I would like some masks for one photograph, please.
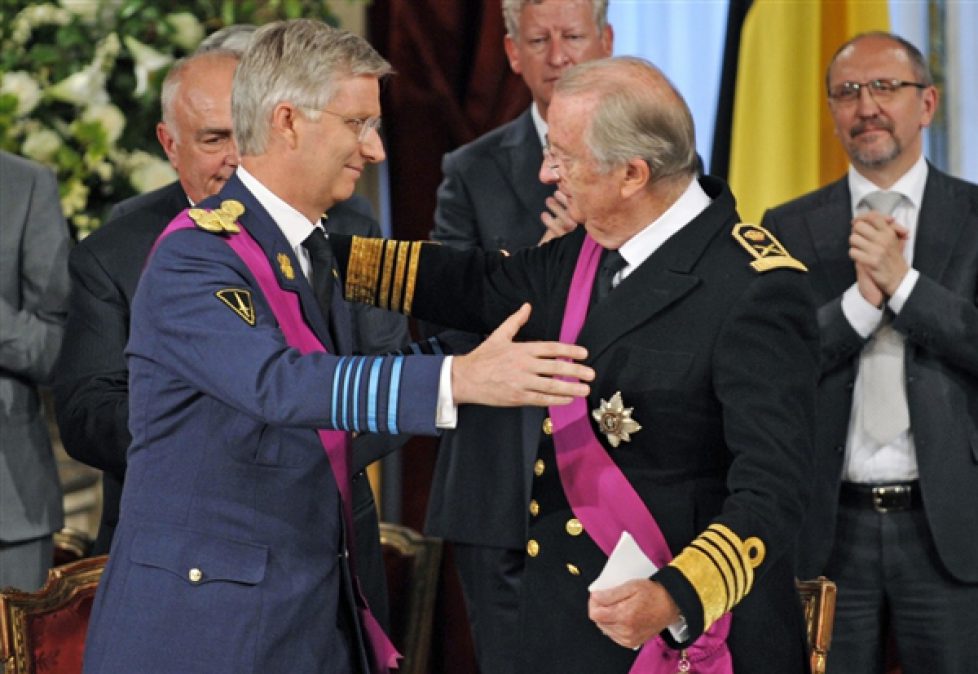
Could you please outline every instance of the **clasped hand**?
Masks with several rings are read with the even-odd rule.
[[[893,218],[874,211],[858,214],[853,220],[849,241],[849,255],[855,264],[858,288],[863,297],[874,306],[881,307],[888,298],[892,296],[908,272],[909,266],[903,256],[903,251],[907,241],[908,230],[895,222]]]

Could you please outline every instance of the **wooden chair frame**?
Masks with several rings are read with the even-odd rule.
[[[441,539],[422,535],[408,527],[387,522],[380,522],[381,546],[394,548],[401,556],[412,558],[410,585],[410,594],[405,604],[408,608],[409,619],[405,628],[403,644],[398,644],[403,650],[404,658],[398,671],[402,674],[427,674],[429,667],[433,620],[439,580],[443,545]]]
[[[33,674],[34,669],[31,660],[33,649],[27,621],[29,616],[48,612],[70,603],[81,594],[95,591],[108,557],[100,556],[81,560],[50,569],[46,583],[40,590],[29,592],[8,588],[0,592],[0,661],[3,665],[3,674]]]
[[[817,579],[795,581],[802,602],[808,641],[812,674],[825,674],[827,657],[831,642],[835,611],[837,589],[835,583],[821,575]]]

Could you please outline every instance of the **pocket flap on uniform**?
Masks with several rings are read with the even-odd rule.
[[[255,585],[264,578],[268,553],[267,546],[223,538],[208,533],[166,525],[154,524],[145,526],[136,533],[131,549],[130,559],[135,563],[169,571],[191,584],[199,584],[216,581],[227,581]]]

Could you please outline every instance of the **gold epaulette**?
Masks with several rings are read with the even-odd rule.
[[[223,200],[219,209],[211,210],[199,208],[193,208],[188,211],[188,215],[196,224],[199,229],[213,233],[238,233],[240,229],[236,221],[245,211],[244,207],[238,200]]]
[[[353,236],[351,245],[345,289],[345,296],[347,300],[371,305],[411,315],[421,248],[427,242],[417,241],[399,241]]]
[[[747,223],[739,223],[732,229],[732,237],[754,258],[750,265],[758,272],[764,272],[780,268],[788,268],[800,271],[807,272],[807,268],[802,262],[791,256],[784,246],[765,228],[758,225]]]
[[[721,524],[713,523],[673,559],[670,565],[678,569],[694,588],[702,604],[704,620],[704,630],[742,600],[751,589],[754,578],[754,570],[763,562],[765,555],[765,545],[760,539],[753,537],[743,541],[732,530]]]

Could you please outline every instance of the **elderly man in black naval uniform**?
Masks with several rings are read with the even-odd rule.
[[[720,180],[696,177],[693,123],[685,102],[659,71],[641,59],[619,58],[588,62],[568,71],[557,85],[549,112],[550,140],[541,174],[567,195],[571,214],[585,227],[542,246],[507,256],[435,246],[337,237],[333,244],[345,272],[347,297],[407,311],[424,319],[480,332],[525,300],[535,311],[520,335],[524,339],[557,338],[586,346],[597,376],[589,398],[562,410],[553,407],[540,432],[529,518],[528,560],[522,585],[522,645],[512,656],[514,672],[673,672],[688,667],[743,674],[807,672],[802,618],[792,570],[794,535],[808,501],[819,338],[804,266],[763,228],[739,223],[732,195]],[[654,565],[609,583],[610,588],[588,592],[626,531]],[[388,258],[407,255],[409,295],[391,302]]]

